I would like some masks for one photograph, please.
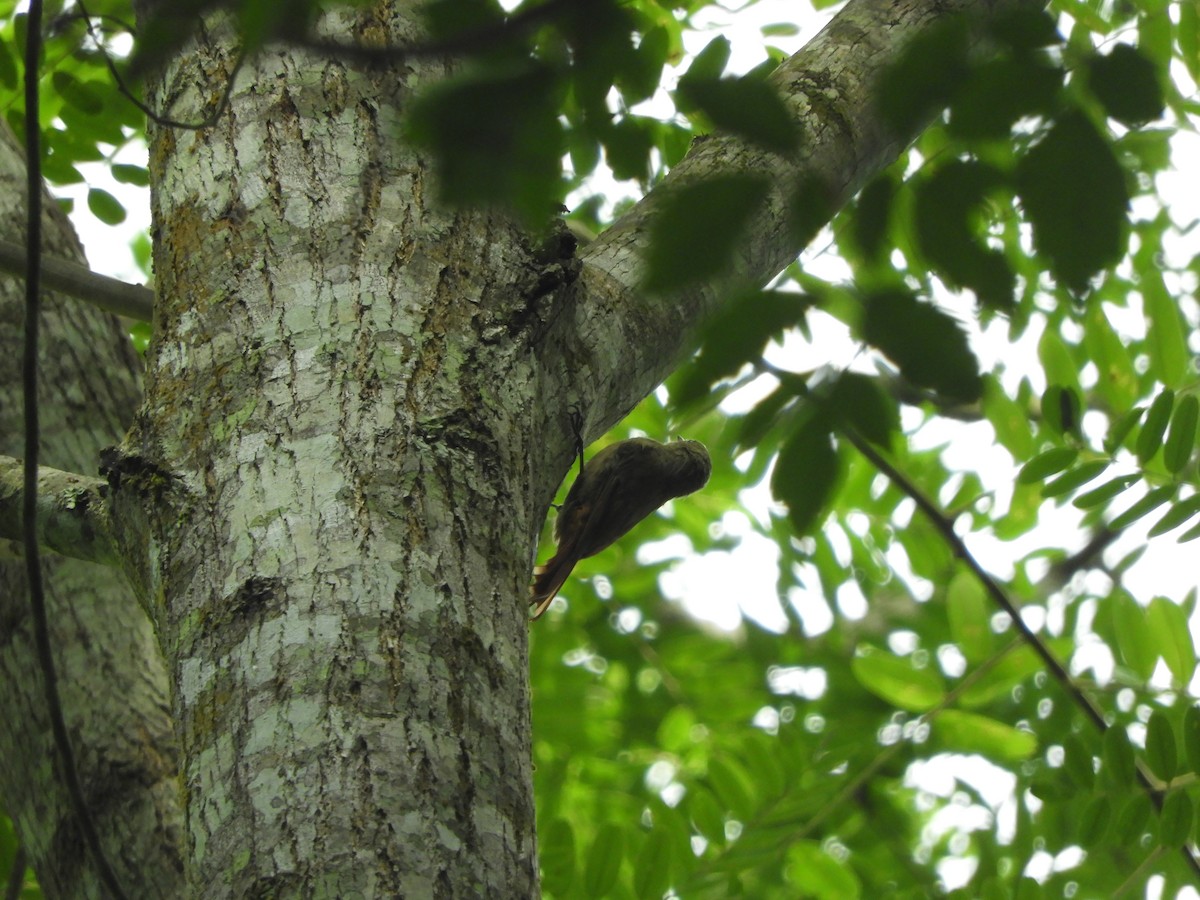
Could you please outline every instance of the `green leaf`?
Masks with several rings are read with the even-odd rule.
[[[1183,790],[1174,790],[1165,796],[1160,817],[1159,840],[1162,845],[1170,847],[1180,847],[1189,839],[1194,817],[1194,810],[1192,800]]]
[[[109,225],[119,224],[126,219],[126,211],[123,205],[111,194],[99,188],[90,188],[87,199],[89,210],[101,221]]]
[[[149,186],[149,177],[147,169],[142,166],[126,164],[112,164],[111,171],[115,180],[120,183],[130,184],[144,187]]]
[[[769,83],[754,77],[732,78],[708,78],[694,77],[689,74],[680,79],[678,90],[684,101],[683,108],[703,112],[718,129],[737,135],[770,151],[786,154],[795,150],[799,143],[799,130],[788,109],[774,87]]]
[[[1093,480],[1107,470],[1110,464],[1108,460],[1095,460],[1082,463],[1053,481],[1046,484],[1040,492],[1043,497],[1049,498],[1068,493]]]
[[[1142,793],[1131,795],[1121,810],[1117,818],[1115,832],[1119,835],[1126,846],[1138,843],[1150,824],[1153,812],[1152,803],[1148,796]]]
[[[1185,756],[1191,773],[1200,773],[1200,707],[1193,704],[1186,710],[1183,721],[1182,737],[1185,751]]]
[[[751,779],[740,765],[728,757],[713,757],[708,764],[708,779],[717,797],[738,819],[745,820],[749,818],[757,807],[753,794]]]
[[[877,696],[898,708],[913,712],[926,712],[941,703],[945,695],[942,679],[938,673],[930,668],[917,669],[910,658],[898,658],[887,652],[865,645],[860,645],[859,651],[851,661],[852,672],[861,685]]]
[[[969,662],[979,663],[990,657],[994,651],[995,638],[989,626],[990,612],[983,588],[973,573],[960,568],[955,574],[947,587],[946,596],[947,612],[951,636]]]
[[[1078,449],[1070,447],[1053,447],[1039,454],[1023,465],[1017,476],[1018,483],[1027,484],[1035,483],[1066,469],[1073,463],[1078,456]]]
[[[1138,379],[1125,343],[1118,337],[1099,303],[1088,304],[1084,317],[1084,350],[1098,371],[1097,389],[1114,409],[1128,409],[1136,398],[1138,389]]]
[[[1133,407],[1112,425],[1104,441],[1104,449],[1106,453],[1114,454],[1118,448],[1124,445],[1127,437],[1133,428],[1140,420],[1145,410],[1141,407]]]
[[[684,407],[709,394],[711,386],[721,379],[735,374],[745,363],[754,363],[761,357],[770,341],[802,322],[813,301],[806,296],[784,291],[749,291],[731,298],[704,327],[699,354],[688,364],[682,367],[670,385],[671,399]]]
[[[539,861],[542,871],[542,887],[556,896],[564,895],[570,887],[575,875],[575,840],[572,826],[566,819],[553,819],[539,835]]]
[[[1167,288],[1160,270],[1160,263],[1157,254],[1140,252],[1134,256],[1138,276],[1138,284],[1143,297],[1143,307],[1146,320],[1150,373],[1166,386],[1179,387],[1186,379],[1191,356],[1187,343],[1187,332],[1177,302]]]
[[[1148,680],[1157,664],[1158,653],[1146,623],[1144,610],[1126,592],[1118,590],[1106,600],[1121,657],[1126,665],[1142,680]]]
[[[1188,394],[1181,397],[1176,405],[1171,421],[1170,430],[1164,449],[1164,463],[1170,473],[1178,473],[1188,464],[1196,445],[1197,422],[1200,417],[1200,402],[1194,394]]]
[[[1045,424],[1055,433],[1060,435],[1073,434],[1079,436],[1081,405],[1077,391],[1071,387],[1064,387],[1059,384],[1051,384],[1043,394],[1041,406]]]
[[[948,709],[940,712],[933,721],[933,734],[939,745],[950,752],[977,753],[991,760],[1009,764],[1028,759],[1036,752],[1038,743],[1036,735],[1029,731],[1020,729],[986,716],[952,709]]]
[[[850,226],[853,239],[862,254],[869,259],[878,258],[886,244],[889,223],[897,188],[896,182],[887,172],[873,179],[860,193],[854,205]]]
[[[1109,54],[1095,56],[1088,62],[1088,86],[1105,107],[1109,115],[1125,125],[1133,127],[1159,118],[1163,114],[1164,102],[1156,68],[1153,63],[1132,46],[1118,42]]]
[[[826,852],[819,842],[810,840],[798,840],[787,846],[785,863],[787,881],[801,896],[815,898],[819,900],[856,900],[861,894],[862,886],[853,870]]]
[[[731,45],[729,39],[721,34],[711,40],[694,58],[685,76],[700,80],[709,80],[719,78],[722,74],[728,62],[731,51]]]
[[[1118,261],[1127,243],[1127,216],[1129,201],[1124,174],[1109,143],[1082,113],[1069,113],[1060,118],[1042,141],[1019,162],[1016,175],[1018,191],[1025,213],[1033,227],[1035,248],[1048,258],[1053,274],[1072,291],[1083,291],[1094,275]]]
[[[969,403],[978,400],[983,392],[978,363],[958,322],[952,317],[931,305],[920,302],[908,291],[893,289],[878,291],[863,297],[865,313],[861,335],[896,363],[905,377],[916,386],[930,388],[952,400]]]
[[[906,46],[897,62],[879,79],[877,107],[897,133],[906,135],[922,125],[936,112],[945,106],[965,80],[969,72],[967,53],[971,39],[964,16],[944,17],[922,31]]]
[[[1108,830],[1112,817],[1112,809],[1108,798],[1102,795],[1092,797],[1078,823],[1079,827],[1077,837],[1080,845],[1086,849],[1091,849],[1101,844]]]
[[[1136,443],[1136,452],[1140,464],[1144,465],[1152,459],[1162,445],[1162,440],[1171,417],[1174,400],[1174,391],[1170,388],[1163,388],[1151,404]]]
[[[1124,728],[1119,725],[1110,725],[1105,732],[1102,745],[1103,770],[1114,786],[1121,788],[1133,787],[1136,772],[1134,752]]]
[[[509,67],[474,71],[433,84],[411,104],[407,121],[408,136],[416,143],[430,150],[437,160],[439,197],[448,204],[477,206],[501,205],[516,211],[526,223],[541,225],[560,198],[561,162],[566,148],[558,115],[559,81],[547,67],[529,61]]]
[[[1148,537],[1155,537],[1171,530],[1181,525],[1200,512],[1200,494],[1194,494],[1175,503],[1148,532]]]
[[[1006,138],[1014,124],[1023,117],[1040,113],[1049,113],[1062,86],[1064,73],[1059,67],[1048,65],[1028,55],[1019,58],[1009,57],[990,60],[972,67],[969,79],[956,92],[951,106],[949,127],[952,133],[968,139]]]
[[[729,174],[699,181],[677,189],[667,196],[658,215],[651,224],[645,287],[652,292],[666,292],[713,278],[730,266],[734,250],[746,226],[766,196],[768,185],[763,177],[743,174]]]
[[[844,372],[838,378],[825,402],[830,411],[840,420],[847,423],[868,441],[885,448],[890,448],[900,425],[897,404],[883,392],[876,379],[852,372]]]
[[[983,304],[999,309],[1010,309],[1014,304],[1015,276],[1004,254],[984,244],[983,228],[979,225],[980,213],[990,194],[1006,184],[1006,178],[998,169],[976,162],[953,161],[939,166],[933,175],[917,181],[914,212],[917,238],[922,252],[952,287],[965,287],[973,290]]]
[[[627,105],[633,105],[653,96],[659,86],[669,50],[669,35],[663,26],[654,26],[643,35],[636,52],[628,54],[624,65],[615,80]]]
[[[812,416],[788,438],[781,449],[772,475],[771,486],[773,496],[787,506],[790,520],[797,536],[809,533],[817,523],[839,480],[839,466],[838,455],[832,445],[828,429],[818,417]]]
[[[725,822],[724,809],[710,790],[703,788],[697,788],[690,792],[688,811],[694,825],[699,832],[711,841],[721,843],[725,841]]]
[[[1150,491],[1143,497],[1137,501],[1127,510],[1113,518],[1109,524],[1110,530],[1119,531],[1138,519],[1171,500],[1177,488],[1177,485],[1164,485]]]
[[[619,825],[609,822],[600,826],[597,836],[589,851],[584,873],[584,887],[588,897],[599,898],[608,893],[615,886],[620,870],[624,847],[624,831]]]
[[[1196,667],[1197,657],[1186,615],[1179,605],[1163,597],[1155,597],[1146,609],[1146,622],[1151,638],[1172,674],[1176,684],[1186,687],[1190,682]]]
[[[669,836],[664,829],[655,828],[648,833],[636,858],[634,865],[634,889],[636,897],[648,900],[661,900],[671,883],[671,857]]]
[[[997,439],[1015,459],[1026,459],[1034,453],[1035,445],[1026,410],[1006,393],[994,376],[989,374],[984,376],[983,411],[996,434]]]
[[[1147,724],[1146,737],[1146,759],[1152,771],[1164,782],[1168,782],[1176,775],[1177,753],[1174,732],[1166,715],[1161,711],[1155,711]]]
[[[1124,491],[1139,480],[1138,475],[1130,474],[1115,477],[1101,486],[1081,495],[1073,501],[1073,505],[1080,509],[1088,509],[1105,503]]]

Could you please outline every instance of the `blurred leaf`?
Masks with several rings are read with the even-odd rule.
[[[1160,820],[1159,840],[1165,847],[1180,847],[1189,840],[1194,817],[1194,807],[1191,799],[1182,789],[1169,792],[1164,799]]]
[[[721,34],[710,40],[706,45],[693,59],[685,76],[700,81],[717,79],[722,75],[730,57],[731,47],[729,39]]]
[[[832,445],[828,427],[817,416],[812,416],[787,438],[781,449],[772,475],[771,486],[773,496],[787,506],[790,522],[797,536],[806,534],[818,524],[818,518],[824,510],[839,480],[839,467],[838,456]]]
[[[1200,707],[1193,703],[1187,707],[1184,717],[1182,735],[1186,758],[1189,770],[1194,773],[1200,773]]]
[[[671,386],[671,397],[684,408],[710,392],[710,387],[722,378],[734,375],[744,364],[757,362],[771,340],[781,338],[786,330],[802,322],[813,301],[796,293],[763,290],[743,293],[726,302],[703,328],[700,352],[691,363],[681,368]]]
[[[574,878],[576,862],[574,833],[571,824],[563,819],[556,819],[539,830],[539,862],[542,872],[542,885],[544,889],[556,895],[563,895],[569,889]]]
[[[1164,283],[1156,255],[1146,260],[1139,254],[1137,260],[1139,275],[1139,284],[1143,297],[1149,347],[1150,372],[1167,387],[1178,387],[1184,383],[1191,355],[1187,345],[1186,331],[1178,305]]]
[[[1136,450],[1139,463],[1145,465],[1155,456],[1162,444],[1162,440],[1170,420],[1174,401],[1174,391],[1165,387],[1155,398],[1148,411],[1136,443]]]
[[[950,109],[950,130],[965,139],[1004,138],[1021,117],[1051,113],[1063,82],[1064,73],[1058,68],[1032,58],[1001,58],[987,61],[972,68],[969,78],[955,93]]]
[[[1177,685],[1186,686],[1190,683],[1196,667],[1197,658],[1186,615],[1179,605],[1163,597],[1155,597],[1146,610],[1146,622],[1151,638],[1168,667]]]
[[[407,123],[409,137],[435,155],[439,168],[437,183],[441,199],[450,204],[484,206],[498,203],[514,210],[530,225],[538,226],[547,220],[560,200],[561,162],[565,147],[558,111],[559,82],[548,68],[530,62],[503,69],[480,70],[435,83],[410,105]]]
[[[715,277],[728,267],[745,226],[766,196],[768,183],[760,176],[731,174],[707,179],[679,188],[664,200],[662,208],[651,226],[645,287],[652,292],[666,292]]]
[[[1033,227],[1035,247],[1047,257],[1054,275],[1073,291],[1083,291],[1093,276],[1118,260],[1126,244],[1128,200],[1124,176],[1108,142],[1081,113],[1065,114],[1017,166],[1017,186],[1024,210]]]
[[[1043,486],[1041,493],[1043,497],[1050,498],[1071,492],[1098,477],[1106,471],[1110,464],[1107,460],[1095,460],[1082,463],[1059,477]]]
[[[754,799],[751,780],[743,768],[735,761],[727,757],[715,757],[708,762],[708,779],[714,790],[716,795],[735,817],[744,820],[750,817],[758,806]]]
[[[1025,459],[1033,454],[1035,446],[1027,412],[1020,404],[1008,396],[995,377],[991,375],[984,375],[983,412],[995,431],[997,439],[1010,453],[1015,459]]]
[[[846,423],[865,439],[881,447],[890,448],[894,437],[899,431],[899,412],[894,401],[885,394],[875,379],[852,372],[846,372],[839,376],[825,402],[830,413],[839,420]]]
[[[1148,537],[1154,537],[1172,530],[1185,522],[1200,512],[1200,493],[1196,493],[1175,503],[1148,532]]]
[[[1073,463],[1078,456],[1078,449],[1071,447],[1053,447],[1039,454],[1024,464],[1018,474],[1017,479],[1018,483],[1028,484],[1035,483],[1066,469]]]
[[[1109,524],[1110,530],[1119,531],[1145,515],[1171,500],[1176,490],[1176,485],[1166,485],[1151,490],[1143,497],[1134,503],[1126,510],[1113,518]]]
[[[802,840],[791,843],[786,852],[786,869],[788,883],[796,889],[800,895],[825,900],[856,900],[861,894],[861,884],[852,869],[828,854],[817,841]]]
[[[1146,728],[1146,759],[1152,771],[1165,782],[1169,782],[1176,772],[1177,754],[1174,732],[1166,715],[1161,711],[1155,711],[1151,716]]]
[[[1179,398],[1171,420],[1170,431],[1164,450],[1164,463],[1170,473],[1178,473],[1187,465],[1196,446],[1197,422],[1200,415],[1200,402],[1194,394],[1187,394]]]
[[[634,863],[634,890],[637,897],[646,900],[661,900],[671,883],[671,864],[670,841],[664,829],[652,829],[646,836]]]
[[[863,338],[883,352],[898,365],[905,377],[915,385],[932,389],[950,399],[963,402],[973,402],[981,396],[982,384],[976,359],[969,348],[966,336],[957,321],[937,308],[920,302],[910,293],[899,290],[885,290],[864,296],[865,317],[862,326]]]
[[[985,716],[951,709],[940,711],[933,721],[933,732],[939,746],[950,752],[977,753],[988,759],[1004,763],[1012,763],[1030,758],[1037,750],[1037,737],[1032,733]]]
[[[1144,610],[1125,592],[1118,590],[1107,599],[1107,606],[1110,612],[1121,658],[1130,669],[1141,679],[1148,680],[1157,663],[1158,653],[1146,623]]]
[[[946,590],[947,613],[952,638],[968,660],[973,663],[979,663],[990,657],[994,651],[995,640],[990,628],[990,611],[983,588],[975,575],[961,567],[951,580]]]
[[[970,37],[965,16],[947,16],[935,22],[933,26],[924,30],[907,45],[898,60],[879,81],[878,107],[894,130],[905,136],[924,123],[949,102],[958,87],[966,81],[970,71],[967,59]]]
[[[885,172],[873,180],[860,192],[855,204],[853,217],[851,223],[853,237],[860,251],[869,259],[877,259],[881,254],[885,244],[890,216],[897,187],[895,180]]]
[[[1139,50],[1125,43],[1117,43],[1107,55],[1095,55],[1088,61],[1087,76],[1089,87],[1106,108],[1108,114],[1123,124],[1132,127],[1159,118],[1163,112],[1164,102],[1155,67]]]
[[[123,205],[111,194],[99,188],[90,188],[88,192],[88,206],[92,213],[101,221],[109,225],[119,224],[125,220],[127,214]]]
[[[1007,182],[1002,173],[993,167],[971,162],[952,162],[938,167],[931,176],[919,181],[916,188],[915,214],[918,241],[924,254],[952,286],[966,287],[974,291],[983,304],[999,309],[1012,308],[1015,276],[1003,254],[986,246],[981,239],[980,212],[988,195]]]
[[[799,131],[790,113],[774,87],[766,82],[756,78],[707,78],[692,76],[690,72],[680,80],[678,89],[685,109],[699,111],[705,114],[719,130],[734,134],[773,152],[786,154],[796,150],[799,140]]]
[[[1103,770],[1115,786],[1125,788],[1133,786],[1135,779],[1135,757],[1125,729],[1119,725],[1112,725],[1105,731],[1102,747]]]
[[[851,669],[856,679],[870,692],[898,708],[912,712],[926,712],[941,703],[945,694],[942,680],[936,671],[929,668],[918,669],[913,666],[911,658],[900,658],[868,645],[859,645],[859,651],[851,661]]]
[[[615,886],[620,870],[624,849],[624,832],[620,826],[611,822],[600,825],[595,839],[589,851],[584,871],[584,887],[588,896],[596,898],[603,897]]]

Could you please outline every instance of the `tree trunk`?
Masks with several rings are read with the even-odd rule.
[[[658,189],[576,259],[563,239],[537,247],[500,213],[446,211],[434,203],[436,172],[400,138],[399,122],[414,90],[448,73],[444,64],[414,59],[374,68],[273,45],[239,66],[229,22],[214,15],[156,77],[149,104],[176,119],[199,121],[217,107],[227,79],[236,75],[229,104],[211,128],[149,127],[157,303],[144,404],[108,474],[128,574],[152,620],[167,665],[186,801],[190,896],[530,897],[538,894],[532,792],[525,600],[534,544],[552,494],[573,456],[566,408],[578,404],[588,440],[599,435],[672,371],[731,281],[708,284],[670,298],[646,298],[639,289],[648,222],[661,202]],[[899,152],[912,136],[889,133],[870,104],[870,85],[912,35],[950,10],[1016,3],[851,2],[821,35],[772,77],[806,135],[802,154],[788,160],[719,136],[708,139],[667,178],[667,186],[721,172],[759,171],[774,189],[738,252],[731,278],[761,284],[800,249],[786,212],[798,189],[818,183],[826,217]],[[418,41],[412,2],[323,16],[320,33],[372,46]],[[131,873],[133,896],[147,895]]]
[[[49,554],[43,564],[60,694],[86,798],[111,862],[124,883],[139,885],[137,895],[169,897],[183,895],[183,822],[165,670],[149,622],[119,571]],[[10,726],[0,730],[0,794],[47,897],[101,897],[93,861],[84,848],[63,783],[61,764],[50,734],[41,676],[33,647],[24,562],[16,545],[0,565],[0,718]],[[118,442],[138,402],[141,363],[118,320],[83,304],[48,294],[44,296],[40,355],[41,459],[47,465],[94,474],[102,447]],[[0,283],[0,425],[0,455],[23,454],[20,374],[23,283],[6,277]],[[5,239],[24,243],[25,161],[13,133],[0,123],[0,219]],[[82,260],[83,254],[63,213],[46,197],[43,252],[62,258]]]

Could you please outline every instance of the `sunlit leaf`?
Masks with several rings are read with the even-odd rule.
[[[1187,618],[1179,605],[1164,597],[1155,597],[1146,609],[1146,622],[1151,637],[1177,684],[1184,686],[1189,684],[1196,667],[1197,657]]]
[[[925,712],[936,706],[943,700],[945,692],[942,680],[935,670],[928,668],[918,669],[912,663],[911,658],[899,658],[878,649],[860,647],[860,652],[852,659],[851,668],[856,678],[866,689],[887,702],[901,709],[916,712]]]

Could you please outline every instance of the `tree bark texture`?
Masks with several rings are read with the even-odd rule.
[[[182,809],[165,671],[149,621],[119,570],[46,554],[43,565],[60,694],[85,795],[111,863],[124,884],[137,885],[139,896],[181,896],[183,885]],[[63,783],[62,767],[50,734],[39,665],[34,654],[24,565],[17,542],[0,542],[0,716],[9,727],[0,728],[0,795],[47,897],[101,897],[93,860],[84,848]],[[101,447],[118,442],[139,400],[140,363],[125,330],[113,316],[49,293],[43,295],[40,361],[41,459],[46,465],[96,474]],[[23,455],[21,385],[23,282],[5,276],[0,285],[0,454]],[[5,239],[24,243],[25,160],[13,133],[0,123],[0,224]],[[51,199],[44,199],[44,253],[82,261],[83,255],[68,221]]]

